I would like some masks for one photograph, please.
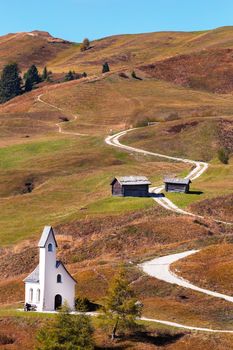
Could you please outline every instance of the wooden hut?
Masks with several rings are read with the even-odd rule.
[[[112,195],[114,196],[135,197],[148,197],[149,195],[149,185],[151,184],[149,180],[144,176],[126,176],[122,177],[116,177],[112,180],[111,184],[112,188]]]
[[[166,178],[164,179],[165,187],[165,191],[168,192],[175,192],[184,193],[188,193],[190,189],[190,185],[191,181],[190,179],[172,178]]]

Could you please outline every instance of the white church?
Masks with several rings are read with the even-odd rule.
[[[39,264],[31,274],[24,280],[25,284],[25,304],[35,305],[37,311],[54,311],[61,307],[65,303],[73,310],[75,306],[75,289],[76,281],[69,273],[61,261],[56,260],[56,254],[57,244],[53,229],[51,226],[45,226],[38,245],[39,249]]]

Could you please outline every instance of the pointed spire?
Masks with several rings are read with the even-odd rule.
[[[52,235],[56,246],[57,248],[57,243],[56,241],[54,232],[52,227],[50,226],[45,226],[41,236],[40,240],[38,244],[38,247],[43,248],[44,248],[50,235],[51,233]]]

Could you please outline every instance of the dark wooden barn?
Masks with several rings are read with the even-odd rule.
[[[112,188],[112,195],[114,196],[135,197],[148,197],[149,195],[149,188],[150,182],[146,177],[142,176],[126,176],[122,177],[116,177],[112,180],[111,184]]]
[[[184,193],[188,193],[190,189],[190,185],[191,181],[190,179],[170,178],[166,178],[164,179],[165,187],[165,191],[168,192],[175,192]]]

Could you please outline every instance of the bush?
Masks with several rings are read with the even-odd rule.
[[[88,38],[85,38],[82,43],[80,47],[80,49],[82,52],[88,50],[90,47],[90,42]]]
[[[103,64],[102,73],[106,73],[110,71],[110,70],[109,66],[107,62],[106,62]]]
[[[218,158],[220,161],[221,162],[224,164],[228,164],[229,160],[229,151],[227,149],[223,148],[221,148],[218,152]]]
[[[96,311],[101,307],[98,304],[91,302],[88,298],[84,297],[86,298],[77,297],[75,301],[75,307],[77,311],[84,312],[91,312]]]

